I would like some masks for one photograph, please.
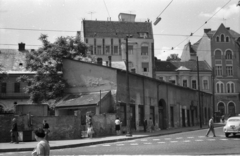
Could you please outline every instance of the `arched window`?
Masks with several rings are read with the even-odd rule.
[[[228,50],[226,52],[225,58],[228,59],[232,59],[232,51]]]
[[[228,82],[227,85],[226,92],[229,93],[234,93],[235,91],[235,86],[233,82]]]
[[[233,102],[230,102],[228,105],[228,112],[229,116],[234,116],[235,114],[235,106]]]
[[[227,35],[226,40],[226,42],[229,42],[229,37]]]
[[[216,93],[224,93],[224,84],[221,82],[217,82],[216,87]]]
[[[218,110],[222,116],[223,115],[225,114],[225,104],[222,102],[221,101],[218,105]]]
[[[224,38],[225,38],[223,33],[222,35],[221,33],[221,42],[224,42]]]
[[[219,36],[216,37],[216,42],[219,42]]]
[[[221,59],[222,52],[220,50],[216,50],[215,53],[215,59]]]

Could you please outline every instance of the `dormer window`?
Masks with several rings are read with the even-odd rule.
[[[216,37],[216,42],[219,42],[219,36]]]
[[[147,38],[148,37],[148,33],[146,32],[139,32],[139,37],[142,38]]]

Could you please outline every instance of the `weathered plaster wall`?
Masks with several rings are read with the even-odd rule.
[[[77,61],[65,59],[63,62],[64,65],[63,68],[64,77],[67,81],[69,85],[68,90],[67,88],[66,93],[73,93],[90,92],[94,92],[102,90],[102,91],[111,90],[116,90],[116,70],[109,68],[104,68],[104,69],[100,66],[90,63],[79,63],[79,61]]]

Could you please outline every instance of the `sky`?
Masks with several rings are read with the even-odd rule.
[[[0,49],[18,49],[18,43],[22,42],[26,44],[26,49],[36,49],[41,46],[41,42],[38,39],[41,34],[47,34],[50,42],[54,42],[59,36],[76,36],[76,31],[81,31],[81,23],[82,19],[91,20],[106,21],[110,16],[112,21],[118,21],[118,17],[119,13],[127,13],[136,14],[136,21],[140,21],[145,22],[148,18],[153,24],[157,17],[162,17],[161,21],[156,25],[152,24],[154,37],[155,51],[155,55],[158,59],[165,60],[170,54],[175,53],[180,57],[184,46],[186,44],[190,41],[192,44],[199,40],[203,34],[203,29],[208,28],[215,30],[223,23],[227,27],[229,27],[237,32],[240,32],[240,7],[235,6],[239,0],[0,0]],[[222,8],[227,2],[228,4],[223,8]],[[193,36],[189,37],[192,32]],[[171,5],[167,6],[171,1]],[[24,30],[16,30],[18,29],[26,29]],[[203,24],[207,21],[207,24]],[[173,46],[175,48],[171,50]]]

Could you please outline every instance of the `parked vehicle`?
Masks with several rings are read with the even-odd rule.
[[[236,117],[232,117],[228,118],[228,119],[225,126],[223,128],[223,132],[224,132],[226,137],[229,137],[230,134],[233,134],[234,137],[237,133],[240,133],[240,116],[234,116]]]

